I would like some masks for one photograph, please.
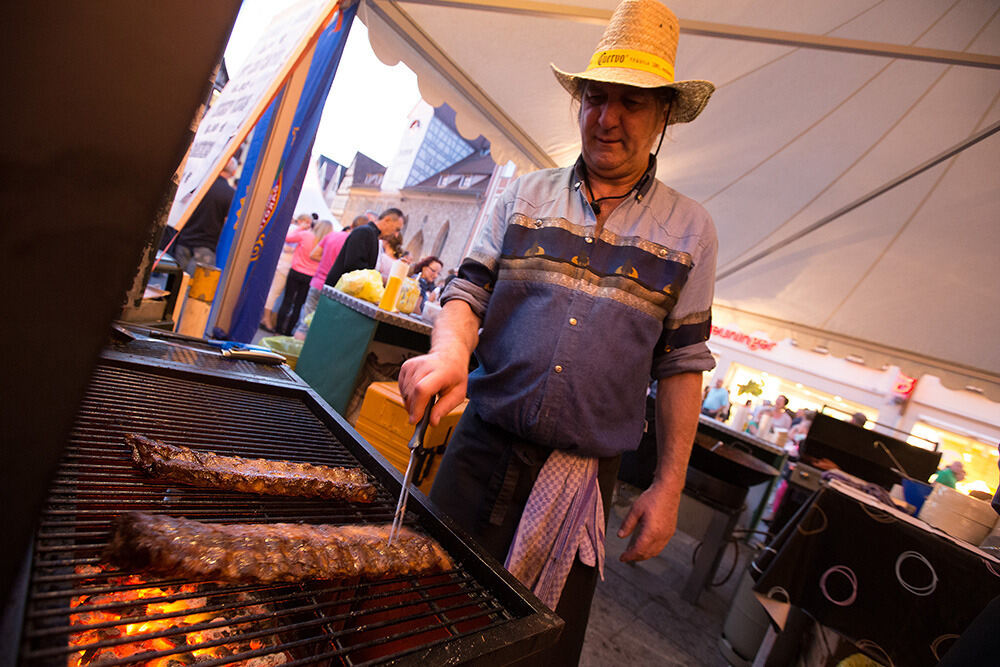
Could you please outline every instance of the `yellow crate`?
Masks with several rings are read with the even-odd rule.
[[[210,303],[213,301],[221,274],[221,269],[198,264],[196,267],[190,283],[190,289],[187,297]]]
[[[408,443],[413,434],[414,426],[408,423],[408,417],[396,382],[376,382],[368,386],[355,428],[370,443],[400,472],[404,472],[409,458]],[[442,419],[438,426],[429,426],[425,435],[424,447],[432,451],[428,470],[418,486],[425,493],[429,492],[440,462],[440,456],[466,405],[466,400]]]

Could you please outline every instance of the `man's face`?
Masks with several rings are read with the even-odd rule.
[[[583,159],[593,175],[606,179],[635,180],[645,171],[653,142],[664,121],[654,93],[649,90],[622,85],[598,82],[588,82],[581,101],[580,125]]]
[[[402,218],[394,214],[390,214],[380,219],[379,224],[381,232],[380,237],[384,239],[390,238],[401,231],[404,223]]]

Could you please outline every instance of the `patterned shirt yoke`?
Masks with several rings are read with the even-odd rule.
[[[519,178],[507,189],[442,298],[442,304],[454,298],[467,302],[484,323],[476,355],[480,366],[469,378],[469,397],[482,418],[530,440],[589,456],[608,456],[636,448],[642,433],[645,389],[651,379],[661,379],[678,373],[707,371],[715,366],[706,344],[710,331],[717,241],[714,226],[707,212],[697,203],[655,180],[655,162],[653,158],[637,189],[611,213],[599,234],[595,234],[597,220],[582,191],[582,161],[570,168],[538,171]]]

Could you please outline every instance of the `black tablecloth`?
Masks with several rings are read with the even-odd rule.
[[[752,566],[757,581],[754,590],[778,625],[783,625],[790,602],[824,625],[842,634],[875,659],[888,666],[935,665],[974,618],[1000,591],[1000,560],[846,486],[835,484],[819,489]]]

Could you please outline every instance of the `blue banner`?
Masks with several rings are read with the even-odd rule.
[[[236,237],[239,221],[245,214],[244,206],[246,202],[247,193],[254,180],[253,176],[256,172],[261,150],[266,142],[276,108],[280,105],[282,93],[280,92],[268,107],[257,122],[249,144],[243,165],[241,178],[237,184],[236,191],[216,248],[216,266],[224,270]]]
[[[357,8],[358,2],[346,8],[339,8],[328,26],[320,35],[275,178],[267,207],[251,252],[250,261],[228,331],[215,327],[212,337],[249,343],[257,331],[267,296],[307,170],[317,129],[328,94],[336,73]],[[248,155],[240,185],[244,197],[243,181],[249,182],[247,167],[252,159],[256,166],[260,145],[256,151]],[[224,234],[232,234],[229,223]],[[262,119],[257,128],[266,128]],[[235,197],[242,197],[239,190]]]

